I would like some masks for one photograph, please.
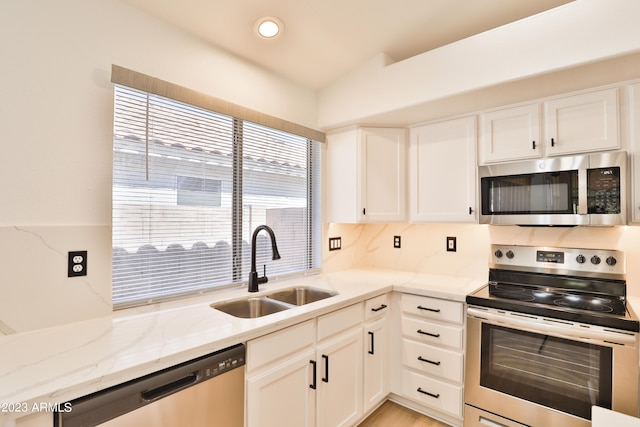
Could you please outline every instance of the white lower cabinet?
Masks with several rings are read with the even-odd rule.
[[[353,425],[360,417],[362,413],[362,334],[363,304],[357,304],[317,318],[317,348],[316,352],[317,368],[317,414],[316,418],[318,427],[336,427]]]
[[[315,353],[309,351],[260,375],[248,377],[246,382],[247,410],[247,426],[258,426],[310,427],[315,425],[315,393],[310,387],[313,382],[310,361],[314,359]]]
[[[464,308],[461,302],[408,294],[401,294],[396,300],[398,304],[397,318],[403,335],[394,340],[400,348],[399,359],[399,380],[395,392],[416,404],[426,413],[430,413],[437,417],[461,424],[463,413],[464,351]]]
[[[291,427],[315,427],[315,414],[316,396],[313,387],[315,383],[313,361],[315,361],[315,339],[316,327],[314,319],[247,342],[245,425],[255,427],[259,426],[268,427],[274,426]]]
[[[363,391],[363,413],[366,415],[383,401],[389,393],[389,382],[390,338],[390,318],[391,308],[389,293],[367,300],[365,304],[364,346],[363,365],[364,372]]]
[[[362,390],[363,386],[363,304],[359,303],[247,342],[246,387],[246,426],[251,427],[302,427],[333,427],[354,425],[362,416],[363,406]]]

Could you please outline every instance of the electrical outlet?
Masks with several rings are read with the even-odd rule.
[[[341,237],[330,237],[329,240],[329,251],[340,250],[341,248]]]
[[[70,251],[68,254],[68,277],[85,276],[87,275],[87,251]]]
[[[401,248],[401,236],[394,236],[394,248]]]
[[[450,252],[456,252],[456,237],[447,237],[446,240],[446,250]]]

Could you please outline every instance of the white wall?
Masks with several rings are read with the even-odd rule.
[[[374,120],[379,123],[393,117],[397,124],[408,124],[434,119],[441,101],[472,94],[460,103],[458,98],[459,115],[475,109],[464,109],[465,105],[481,102],[489,103],[474,108],[488,108],[494,94],[481,91],[504,83],[532,79],[551,73],[606,60],[611,60],[640,51],[640,26],[637,21],[640,11],[640,3],[636,0],[579,0],[539,14],[450,44],[396,63],[389,63],[388,58],[381,55],[322,89],[319,98],[319,123],[322,128],[329,129],[352,123],[366,124]],[[590,74],[591,86],[609,83],[596,74]],[[565,92],[590,86],[575,87],[575,79],[568,79]],[[534,97],[543,96],[544,87],[537,86],[538,92]],[[432,115],[416,118],[416,112]],[[513,100],[504,103],[523,101],[527,98]],[[618,81],[629,77],[618,76]],[[479,102],[478,96],[486,97]],[[616,74],[621,70],[611,69]]]
[[[0,333],[27,330],[111,313],[111,195],[113,86],[110,82],[111,65],[116,64],[259,111],[313,128],[317,127],[316,94],[172,28],[116,0],[87,1],[83,0],[9,0],[0,2],[0,57],[3,64],[0,84]],[[67,278],[67,251],[88,249],[88,275],[84,278]]]

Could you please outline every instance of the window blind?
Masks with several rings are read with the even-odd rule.
[[[113,303],[115,308],[148,303],[198,293],[246,281],[250,270],[251,236],[257,225],[268,224],[275,233],[282,260],[271,261],[271,246],[266,232],[258,236],[256,248],[260,276],[265,268],[269,277],[306,273],[319,267],[318,239],[320,224],[315,193],[319,191],[319,143],[288,133],[134,89],[116,85],[114,111],[113,210]]]

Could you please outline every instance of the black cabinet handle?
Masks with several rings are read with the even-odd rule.
[[[555,145],[555,143],[554,138],[551,138],[551,146],[554,147]]]
[[[417,309],[428,311],[437,313],[441,311],[440,309],[434,309],[426,307],[420,305],[416,307],[419,308]]]
[[[438,394],[429,393],[429,392],[422,390],[420,387],[416,390],[421,393],[437,399],[438,398],[441,396]]]
[[[374,332],[369,331],[368,333],[370,337],[370,349],[368,352],[368,354],[374,355]]]
[[[366,215],[366,208],[363,208],[362,210],[362,214],[365,215]]]
[[[438,366],[442,363],[439,361],[433,361],[426,359],[425,359],[420,356],[419,355],[417,359],[419,360],[419,361],[428,363]]]
[[[310,364],[313,366],[312,377],[312,384],[310,384],[310,388],[315,390],[317,387],[316,380],[317,362],[314,360],[310,360]]]
[[[328,383],[329,381],[329,356],[325,355],[322,355],[323,360],[324,358],[325,364],[325,373],[323,378],[322,379],[323,382]]]
[[[535,150],[536,148],[536,142],[534,141],[532,141],[532,149]]]
[[[417,332],[418,333],[420,334],[429,336],[437,338],[440,337],[440,334],[435,334],[423,331],[420,329],[418,329]]]
[[[387,308],[387,305],[383,304],[381,304],[381,306],[377,308],[371,308],[371,311],[376,312],[377,312],[386,308]]]
[[[469,210],[468,211],[470,216],[473,212],[473,208],[471,207],[469,207]]]

